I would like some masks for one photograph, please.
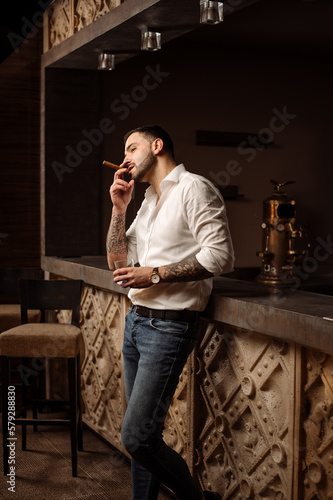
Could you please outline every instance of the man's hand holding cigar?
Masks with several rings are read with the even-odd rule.
[[[134,181],[132,178],[128,183],[124,179],[124,175],[128,170],[128,162],[124,162],[118,166],[109,162],[104,161],[103,164],[110,164],[106,166],[112,166],[116,171],[114,177],[114,181],[110,188],[110,194],[111,200],[113,204],[113,213],[117,215],[121,215],[125,213],[128,205],[131,200],[131,198],[134,186]]]

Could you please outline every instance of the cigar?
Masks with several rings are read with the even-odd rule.
[[[103,161],[103,165],[110,167],[116,170],[117,170],[123,167],[121,167],[113,163],[109,162],[105,160]]]

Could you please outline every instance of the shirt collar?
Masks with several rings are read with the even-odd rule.
[[[186,170],[184,164],[179,164],[163,179],[160,185],[161,190],[162,194],[163,192],[167,187],[170,183],[176,183],[179,181],[180,177]],[[151,186],[146,190],[145,195],[146,199],[150,199],[152,196],[156,195],[156,192],[152,186]]]

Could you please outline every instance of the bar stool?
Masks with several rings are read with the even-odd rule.
[[[82,335],[79,327],[80,313],[80,304],[82,281],[78,280],[21,280],[21,312],[22,324],[6,331],[0,335],[0,350],[2,369],[2,412],[4,475],[8,474],[9,449],[8,445],[11,441],[11,429],[16,425],[22,425],[22,449],[26,451],[26,425],[66,425],[70,426],[72,470],[73,477],[77,477],[77,450],[82,451],[82,426],[80,402],[80,348],[82,340]],[[32,403],[34,409],[35,404],[52,403],[52,400],[27,398],[26,384],[30,382],[25,376],[25,371],[21,373],[22,377],[22,407],[18,417],[16,413],[14,422],[9,417],[14,407],[13,402],[15,398],[9,378],[9,358],[22,358],[22,366],[28,370],[28,358],[66,358],[68,363],[68,378],[69,400],[57,400],[57,402],[69,405],[69,418],[58,419],[44,418],[37,418],[37,412],[33,414],[33,418],[27,418],[27,406]],[[49,310],[72,310],[71,324],[55,323],[46,323],[43,316],[40,323],[33,324],[27,322],[29,309],[38,309],[43,312]]]
[[[20,294],[19,281],[21,279],[43,279],[43,271],[39,268],[0,268],[0,333],[21,324]],[[38,322],[40,319],[40,311],[36,310],[31,310],[28,314],[28,322]]]

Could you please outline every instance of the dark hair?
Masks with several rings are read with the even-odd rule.
[[[163,140],[164,148],[174,160],[174,147],[172,139],[169,135],[164,129],[159,126],[155,125],[148,125],[146,126],[138,127],[126,133],[124,137],[124,144],[130,135],[137,132],[143,135],[148,141],[153,142],[154,140],[159,138]]]

